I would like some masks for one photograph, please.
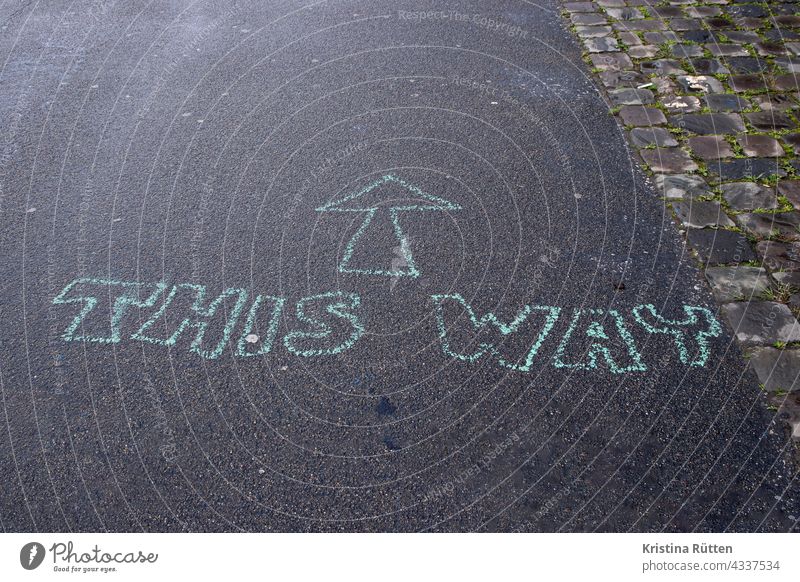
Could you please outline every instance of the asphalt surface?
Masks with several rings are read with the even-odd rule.
[[[9,2],[0,7],[0,178],[1,312],[0,524],[5,531],[470,531],[789,531],[800,515],[791,449],[724,323],[704,365],[687,366],[670,334],[648,334],[630,316],[634,306],[648,303],[675,320],[684,304],[717,310],[662,204],[636,168],[553,2],[370,2]],[[589,343],[607,346],[619,364],[636,368],[609,310],[619,311],[641,356],[638,369],[615,374],[596,350],[597,368],[558,367],[554,361],[575,309],[594,308],[601,325],[575,332],[563,358],[587,363]],[[464,305],[509,323],[525,304],[563,309],[528,367],[518,361],[543,325],[544,309],[509,334],[471,335]],[[247,314],[257,294],[264,296],[250,334],[242,334]],[[192,312],[193,289],[182,284],[204,285],[204,305]],[[68,330],[89,296],[97,303],[76,327]],[[178,293],[159,319],[153,317],[174,285]],[[166,341],[185,317],[190,325],[171,342]],[[235,290],[204,311],[223,289]],[[446,12],[418,19],[412,11]],[[272,330],[270,310],[282,305]]]

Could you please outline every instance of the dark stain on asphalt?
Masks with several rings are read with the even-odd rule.
[[[376,412],[381,416],[392,415],[396,412],[397,408],[391,403],[389,399],[385,397],[381,397],[378,404],[376,408]]]

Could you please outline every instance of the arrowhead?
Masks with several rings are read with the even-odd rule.
[[[409,194],[404,197],[415,201],[390,207],[395,210],[419,211],[428,210],[434,211],[461,210],[461,206],[445,199],[425,193],[417,187],[394,175],[388,174],[372,182],[362,189],[352,193],[338,200],[332,201],[315,209],[320,212],[332,211],[345,212],[360,212],[372,210],[377,210],[378,206],[363,206],[353,202],[374,191],[387,184],[399,186]]]

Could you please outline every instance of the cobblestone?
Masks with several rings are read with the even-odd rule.
[[[667,97],[662,100],[662,105],[667,108],[670,112],[677,113],[690,113],[698,111],[701,109],[701,104],[699,98],[692,96],[670,96],[672,97]]]
[[[755,129],[763,131],[773,131],[785,129],[791,129],[796,126],[789,116],[783,113],[774,111],[763,111],[761,112],[747,113],[745,116],[747,120]]]
[[[744,301],[724,304],[721,309],[723,313],[727,318],[739,342],[744,346],[772,345],[778,342],[787,343],[800,341],[800,326],[794,316],[786,305],[780,303],[767,301]]]
[[[733,134],[745,131],[745,127],[739,114],[731,113],[713,113],[709,114],[689,114],[677,116],[670,118],[670,123],[675,126],[697,134]]]
[[[761,257],[763,265],[774,271],[781,270],[800,271],[800,245],[781,242],[779,241],[762,241],[756,244],[757,255]]]
[[[637,147],[645,147],[650,145],[654,145],[658,147],[674,147],[678,145],[678,142],[673,135],[663,128],[657,127],[648,127],[644,128],[635,128],[631,130],[630,137],[632,144]]]
[[[754,349],[750,355],[750,364],[766,390],[773,393],[778,392],[784,392],[788,393],[800,391],[800,351],[794,350],[785,350],[768,347],[760,347]]]
[[[612,53],[592,54],[590,58],[595,67],[601,70],[609,70],[616,71],[630,69],[633,65],[629,57],[625,53],[620,52],[616,53]]]
[[[783,196],[793,205],[795,209],[800,209],[800,180],[787,180],[779,183],[777,187],[778,193]]]
[[[729,79],[729,84],[731,89],[736,92],[757,91],[766,90],[767,86],[765,81],[761,75],[755,74],[743,74],[739,75],[732,75]]]
[[[755,96],[754,101],[759,108],[765,111],[773,110],[782,111],[788,110],[797,107],[797,103],[787,94],[776,94],[772,94]]]
[[[784,156],[784,151],[779,142],[775,139],[769,136],[759,135],[740,135],[737,140],[746,156],[753,157],[780,157]]]
[[[700,73],[704,75],[725,74],[729,74],[730,70],[718,59],[714,58],[697,58],[692,60],[692,65],[697,73]],[[703,50],[698,45],[686,45],[694,50],[694,56],[698,57],[704,54]]]
[[[797,230],[800,225],[800,214],[793,212],[788,213],[772,214],[766,214],[744,213],[736,216],[736,221],[742,229],[758,237],[767,238],[775,236],[780,237],[785,240],[800,240],[800,231]]]
[[[665,124],[668,122],[661,110],[656,108],[640,106],[624,106],[620,108],[619,114],[625,125],[638,126],[645,126]]]
[[[681,88],[686,92],[717,93],[723,91],[723,87],[721,83],[713,77],[706,75],[678,75],[676,79]],[[695,68],[701,72],[704,67],[708,72],[716,72],[713,63],[719,63],[719,61],[707,59],[703,59],[695,64]]]
[[[703,159],[708,160],[732,157],[734,153],[730,145],[723,136],[696,136],[688,139],[688,144],[694,155]]]
[[[800,350],[776,349],[773,344],[800,341],[795,314],[800,314],[800,157],[800,3],[769,1],[763,4],[744,0],[600,0],[563,4],[576,30],[621,122],[629,128],[629,141],[653,176],[656,193],[673,208],[695,257],[700,261],[713,292],[742,345],[756,348],[751,355],[751,365],[769,392],[795,391],[776,404],[800,440]],[[764,301],[767,296],[781,301]]]
[[[734,182],[721,185],[722,195],[730,207],[734,210],[740,210],[747,211],[761,208],[770,209],[778,208],[779,205],[777,197],[771,189],[762,185],[752,182]]]
[[[646,89],[623,88],[609,91],[609,97],[614,105],[643,105],[652,104],[654,101],[654,97],[652,92]]]
[[[669,175],[661,174],[655,176],[655,185],[659,195],[668,199],[675,199],[690,198],[698,196],[705,196],[711,194],[708,184],[701,177],[687,174],[681,174]]]
[[[676,148],[657,148],[640,150],[640,154],[648,166],[654,171],[668,173],[681,173],[694,171],[698,169],[698,165],[694,162],[687,152]]]
[[[736,95],[721,93],[719,94],[709,94],[704,97],[704,100],[709,109],[715,112],[737,112],[750,107],[746,99]]]
[[[742,266],[732,267],[710,267],[706,269],[705,274],[711,286],[715,299],[721,303],[748,300],[759,297],[769,288],[768,273],[762,268]]]
[[[709,265],[732,264],[744,262],[755,261],[756,257],[747,238],[737,232],[721,229],[687,229],[687,236],[689,244],[698,254],[700,260]]]
[[[584,40],[584,45],[590,53],[597,53],[614,51],[618,51],[619,49],[616,39],[612,37],[603,36],[601,37],[591,37]]]
[[[710,226],[734,226],[733,222],[727,215],[718,202],[714,201],[689,201],[687,202],[677,202],[673,204],[673,208],[678,218],[685,227],[702,228]]]
[[[744,159],[732,159],[718,164],[718,165],[709,165],[708,170],[719,175],[722,181],[742,180],[751,178],[765,180],[773,176],[784,176],[788,173],[777,160],[773,158],[746,158]]]

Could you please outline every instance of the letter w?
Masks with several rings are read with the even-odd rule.
[[[560,313],[560,308],[556,307],[524,305],[509,323],[502,322],[491,312],[478,318],[474,311],[460,294],[433,295],[439,335],[443,351],[448,356],[467,362],[475,362],[488,352],[495,357],[501,366],[517,371],[526,372],[530,370],[535,356],[554,325]],[[479,341],[473,353],[457,352],[451,347],[453,330],[447,328],[444,312],[446,302],[455,302],[461,306],[469,318],[473,331],[478,334],[495,329],[499,331],[502,338],[500,342]],[[515,362],[509,361],[500,351],[498,346],[511,336],[519,332],[537,310],[545,313],[545,321],[540,331],[529,347],[525,345],[527,352]],[[512,339],[520,340],[525,338],[518,336]],[[478,337],[466,343],[475,343]]]

